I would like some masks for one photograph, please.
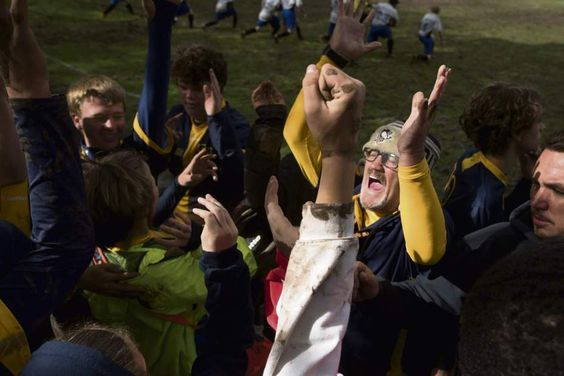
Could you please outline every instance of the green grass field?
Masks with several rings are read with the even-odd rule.
[[[546,133],[564,128],[564,98],[560,93],[564,88],[564,0],[445,0],[439,2],[446,38],[446,46],[436,48],[436,59],[430,63],[410,64],[411,56],[422,51],[416,35],[420,19],[431,2],[416,0],[402,0],[399,5],[400,21],[395,30],[395,57],[386,58],[384,48],[360,60],[357,66],[346,68],[349,74],[364,81],[367,87],[367,96],[360,142],[367,138],[375,126],[394,119],[405,119],[409,113],[412,93],[419,90],[428,93],[433,83],[437,67],[443,63],[453,68],[450,82],[432,131],[443,143],[443,156],[435,173],[435,183],[441,187],[455,159],[468,144],[458,125],[458,117],[471,95],[486,84],[496,81],[514,82],[536,88],[544,98]],[[101,11],[107,4],[106,0],[57,0],[53,2],[29,1],[34,30],[49,59],[52,85],[55,90],[61,90],[84,73],[106,74],[118,80],[129,91],[128,116],[132,119],[141,87],[146,43],[145,20],[139,15],[132,17],[121,3],[108,18],[102,18]],[[196,27],[188,30],[186,19],[180,21],[174,28],[174,45],[185,43],[203,43],[215,47],[224,53],[229,63],[229,78],[225,93],[226,99],[252,121],[254,117],[249,94],[262,79],[270,79],[283,93],[288,104],[292,103],[300,87],[302,76],[308,63],[316,62],[324,46],[318,39],[326,30],[329,12],[329,0],[305,0],[305,14],[299,19],[306,40],[300,41],[293,35],[275,44],[266,29],[243,40],[240,36],[241,30],[254,25],[260,6],[260,0],[236,0],[240,26],[233,31],[230,19],[205,32],[199,26],[212,17],[215,0],[192,0]],[[176,100],[175,88],[171,87],[169,104]],[[141,14],[140,3],[136,2],[133,7]]]

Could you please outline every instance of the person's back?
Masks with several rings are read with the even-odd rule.
[[[507,220],[511,211],[528,199],[534,160],[538,151],[541,127],[542,107],[538,93],[530,89],[509,84],[497,83],[483,89],[474,97],[461,116],[459,121],[462,128],[475,146],[463,154],[457,162],[446,186],[443,205],[452,217],[456,227],[457,234],[461,236],[494,223]],[[506,188],[509,184],[509,172],[520,164],[522,177],[511,193],[505,197]]]
[[[430,36],[434,32],[442,32],[442,23],[438,14],[434,12],[428,12],[422,18],[420,23],[419,36]]]
[[[396,8],[389,3],[380,2],[374,6],[376,10],[376,14],[372,22],[372,25],[377,26],[385,26],[390,25],[390,21],[393,23],[399,21],[399,16]]]

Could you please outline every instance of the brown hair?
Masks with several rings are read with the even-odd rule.
[[[119,328],[108,328],[95,323],[87,323],[75,329],[64,333],[58,340],[64,341],[88,347],[97,350],[116,364],[132,373],[134,375],[146,375],[146,373],[135,360],[134,354],[131,348],[136,346],[129,334],[125,329]]]
[[[197,87],[201,87],[205,82],[209,82],[209,68],[213,69],[219,83],[221,90],[227,84],[227,64],[222,54],[210,48],[200,45],[185,45],[178,48],[175,53],[171,74],[173,79],[177,83],[182,82],[185,84]]]
[[[545,148],[552,151],[564,153],[564,131],[559,131],[557,132],[552,134],[546,139]]]
[[[154,202],[153,190],[154,182],[152,177],[148,177],[142,173],[144,162],[142,158],[138,153],[131,151],[118,151],[107,155],[95,161],[87,161],[83,164],[84,172],[87,204],[91,213],[95,228],[97,244],[101,246],[111,246],[125,238],[136,220],[141,217],[148,217],[151,213]]]
[[[84,100],[92,98],[98,98],[108,105],[123,103],[124,109],[126,104],[125,100],[126,92],[124,88],[117,82],[109,77],[102,75],[96,75],[94,76],[85,76],[70,86],[66,94],[69,112],[74,115],[80,115],[80,107]]]
[[[505,152],[510,144],[512,135],[516,135],[541,121],[543,109],[538,92],[534,90],[505,83],[495,83],[483,89],[471,100],[470,104],[459,118],[459,122],[467,136],[479,150],[485,153],[497,155]]]

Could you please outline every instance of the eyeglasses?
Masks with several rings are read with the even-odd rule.
[[[363,150],[364,159],[368,162],[373,162],[381,155],[381,163],[386,167],[395,170],[398,168],[399,160],[399,156],[395,155],[396,154],[382,152],[376,149],[367,149],[369,148]]]

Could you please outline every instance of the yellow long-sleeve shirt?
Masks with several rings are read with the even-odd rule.
[[[414,166],[400,166],[398,170],[401,208],[400,215],[408,253],[412,261],[419,264],[431,265],[437,263],[443,256],[446,250],[447,238],[444,215],[437,195],[432,183],[430,170],[425,159]],[[290,149],[294,155],[304,176],[314,188],[318,185],[321,171],[321,154],[319,146],[310,132],[305,119],[303,89],[297,97],[290,111],[284,127],[284,137]],[[365,209],[357,204],[355,208],[357,223],[360,227],[365,227],[380,219],[375,213]],[[316,66],[320,69],[325,64],[335,65],[327,56],[322,55]],[[358,218],[365,218],[364,223],[358,223]],[[360,211],[365,212],[359,216]]]

